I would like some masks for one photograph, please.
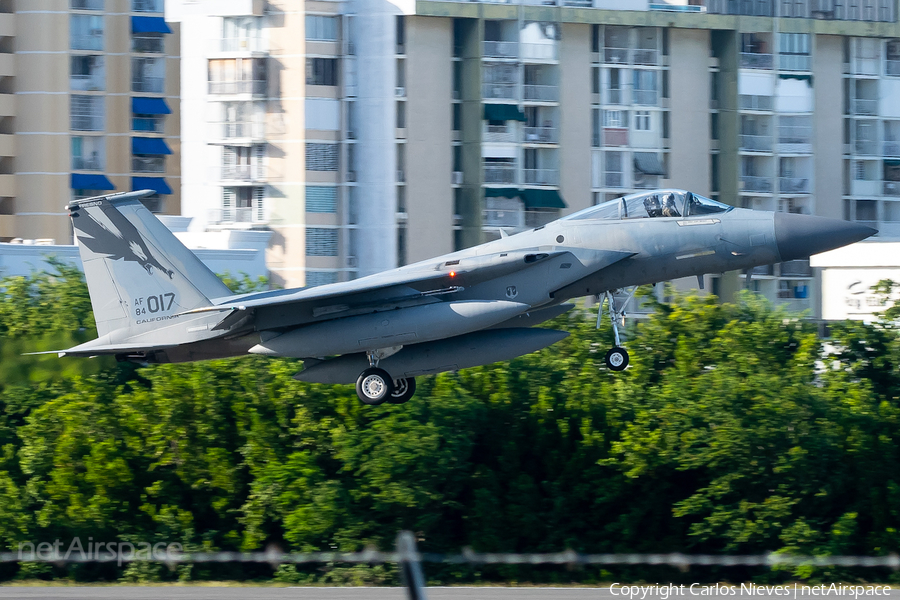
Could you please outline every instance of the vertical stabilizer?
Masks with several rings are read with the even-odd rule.
[[[210,299],[231,296],[231,291],[140,202],[140,198],[149,195],[152,191],[138,191],[73,201],[69,208],[88,286],[99,336],[125,327],[135,332],[155,327],[183,311],[211,305]]]

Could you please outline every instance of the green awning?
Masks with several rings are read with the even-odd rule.
[[[635,152],[633,158],[635,168],[642,173],[649,175],[658,175],[665,176],[666,173],[663,165],[657,153],[643,152]]]
[[[900,167],[900,160],[892,159],[887,159],[885,160],[884,161],[884,166],[889,167]]]
[[[484,119],[490,121],[503,121],[516,120],[525,122],[526,118],[523,112],[519,109],[517,105],[511,104],[484,104]]]
[[[811,85],[813,80],[811,75],[806,74],[784,73],[779,73],[778,76],[781,79],[793,79],[797,80],[806,81]]]
[[[522,190],[515,188],[485,188],[484,193],[485,198],[499,197],[512,198],[516,198],[522,196]]]
[[[526,209],[544,208],[559,209],[565,209],[567,206],[557,190],[527,189],[522,191],[521,196]]]

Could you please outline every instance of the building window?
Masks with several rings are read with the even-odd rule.
[[[338,256],[338,229],[334,228],[327,228],[307,227],[306,232],[306,256]]]
[[[165,84],[165,58],[140,58],[136,57],[132,59],[132,91],[138,92],[163,93]]]
[[[657,102],[657,71],[653,70],[639,69],[635,69],[633,73],[633,82],[634,86],[633,93],[633,100],[634,104],[643,105],[655,105]]]
[[[164,53],[164,34],[160,33],[141,33],[139,34],[134,34],[132,38],[132,52],[139,53]]]
[[[71,129],[78,131],[103,131],[104,127],[104,96],[79,95],[73,94],[71,97],[70,107],[71,117]]]
[[[165,164],[165,156],[161,155],[146,155],[136,154],[132,156],[132,172],[137,173],[145,173],[160,174],[165,173],[166,169]]]
[[[154,12],[161,13],[164,11],[163,0],[132,0],[132,12]]]
[[[336,86],[338,79],[338,60],[331,58],[308,58],[306,65],[306,85]]]
[[[263,222],[265,216],[264,209],[265,187],[260,187],[240,186],[242,187],[223,187],[222,222]]]
[[[105,89],[105,82],[104,59],[103,55],[74,55],[70,57],[70,86],[72,90],[79,91],[97,91]]]
[[[313,213],[337,213],[337,188],[324,186],[307,186],[305,196],[306,212]]]
[[[623,128],[627,127],[627,119],[628,111],[616,110],[606,110],[604,113],[604,127]]]
[[[157,193],[144,197],[139,201],[152,213],[159,213],[163,211],[163,204],[162,197]]]
[[[306,169],[310,171],[338,171],[338,161],[339,145],[327,143],[306,143]]]
[[[100,136],[72,136],[72,170],[104,171],[104,145],[105,139]]]
[[[396,127],[401,129],[406,128],[406,102],[402,101],[397,101],[396,122]]]
[[[650,122],[650,111],[635,111],[635,130],[640,131],[648,131],[651,129]]]
[[[591,110],[592,120],[592,147],[601,147],[601,110],[596,108]]]
[[[623,152],[605,152],[605,186],[611,188],[624,187],[623,174]]]
[[[134,114],[132,120],[132,130],[138,132],[142,132],[163,133],[164,129],[164,115],[152,115]]]
[[[306,15],[306,40],[313,41],[337,41],[339,29],[339,17],[318,15]]]
[[[70,8],[73,10],[95,10],[100,11],[104,10],[104,0],[70,0]]]
[[[308,271],[306,273],[306,287],[312,287],[330,284],[337,282],[337,272],[333,271]]]
[[[104,33],[102,16],[72,14],[70,18],[71,49],[76,50],[103,50],[103,37]]]

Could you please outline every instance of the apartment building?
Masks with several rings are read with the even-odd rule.
[[[71,227],[64,207],[69,200],[114,190],[153,189],[156,193],[145,201],[153,212],[180,213],[179,77],[178,38],[163,17],[163,0],[5,0],[0,3],[0,241],[25,239],[66,244],[72,241]]]
[[[561,215],[640,189],[669,186],[687,188],[737,206],[815,214],[875,223],[883,240],[899,235],[900,163],[899,67],[900,46],[895,3],[889,0],[834,1],[712,0],[682,4],[636,0],[527,0],[512,2],[416,0],[394,3],[378,0],[328,1],[242,0],[183,2],[168,18],[182,23],[183,49],[185,210],[201,228],[270,228],[274,233],[269,253],[276,284],[311,285],[349,279],[486,241],[506,231],[538,226]],[[816,312],[820,285],[808,261],[794,261],[750,273],[706,277],[707,288],[726,297],[747,285],[795,309]]]

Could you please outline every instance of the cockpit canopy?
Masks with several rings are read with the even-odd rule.
[[[657,190],[632,194],[588,208],[563,218],[563,220],[656,218],[667,217],[700,216],[726,212],[734,208],[694,193],[675,189]]]

